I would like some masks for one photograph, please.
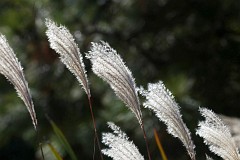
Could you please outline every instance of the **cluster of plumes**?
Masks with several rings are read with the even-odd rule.
[[[91,49],[86,56],[91,62],[93,72],[109,84],[116,94],[129,108],[136,116],[142,128],[143,128],[142,119],[142,114],[140,108],[140,104],[137,90],[145,97],[144,107],[154,111],[157,117],[167,125],[167,129],[170,134],[180,139],[186,148],[188,153],[192,160],[195,160],[195,146],[191,138],[191,134],[182,119],[179,106],[175,101],[173,96],[169,90],[164,85],[161,81],[155,84],[149,83],[147,91],[142,88],[136,89],[136,85],[133,77],[131,71],[127,68],[122,59],[115,50],[110,47],[108,43],[104,42],[100,43],[92,43]],[[53,21],[46,19],[47,32],[46,32],[51,48],[55,50],[60,56],[61,60],[66,66],[76,77],[82,86],[87,95],[90,97],[90,91],[82,56],[78,47],[69,31],[63,26],[57,26]],[[216,114],[209,110],[201,107],[199,110],[202,116],[205,117],[205,121],[199,122],[196,134],[204,138],[204,142],[208,145],[210,150],[219,156],[226,160],[240,160],[239,152],[229,130],[220,118]],[[19,96],[24,102],[31,116],[34,127],[37,130],[37,121],[32,100],[27,82],[24,76],[22,67],[12,49],[7,42],[6,38],[0,34],[0,73],[4,75],[14,86]],[[144,159],[133,142],[129,141],[127,135],[117,126],[113,123],[109,122],[108,125],[113,131],[113,133],[103,133],[103,137],[102,142],[110,148],[102,149],[102,153],[116,160],[142,160]],[[206,156],[206,159],[211,160],[211,157]]]
[[[205,121],[201,121],[198,125],[199,127],[197,130],[196,134],[197,134],[203,138],[204,138],[204,143],[208,145],[210,150],[225,160],[240,160],[240,157],[239,152],[228,128],[218,116],[210,110],[209,110],[205,108],[200,108],[199,110],[202,116],[205,117]]]
[[[139,100],[134,79],[130,70],[127,68],[122,59],[117,53],[115,50],[110,47],[108,43],[104,42],[100,42],[102,43],[92,43],[92,46],[90,51],[88,52],[86,57],[91,61],[92,65],[92,69],[94,73],[105,81],[110,84],[111,88],[113,89],[115,93],[130,109],[135,115],[137,118],[142,128],[142,113],[141,113]]]
[[[113,123],[112,122],[108,122],[108,126],[113,130],[113,133],[103,133],[103,135],[102,142],[110,148],[106,149],[103,149],[102,152],[104,154],[112,158],[114,159],[112,160],[144,160],[144,158],[139,152],[139,151],[132,141],[129,141],[129,139],[126,134],[127,133],[122,132],[120,128]]]
[[[180,139],[186,148],[188,153],[192,160],[196,159],[195,158],[195,152],[194,150],[195,146],[192,140],[191,141],[191,136],[189,131],[182,119],[180,113],[178,104],[175,102],[174,98],[171,93],[164,85],[160,80],[160,82],[153,84],[149,83],[147,88],[149,89],[145,90],[141,87],[139,90],[140,94],[146,97],[146,102],[143,104],[145,108],[148,108],[154,111],[159,120],[164,122],[167,126],[167,129],[170,134]]]
[[[61,61],[65,64],[68,69],[72,72],[82,86],[86,94],[90,96],[90,91],[84,63],[83,64],[83,59],[77,44],[76,44],[72,35],[67,28],[61,25],[57,26],[55,22],[51,21],[50,19],[46,19],[45,25],[46,23],[47,29],[46,34],[50,43],[50,47],[56,51],[60,56]]]
[[[129,108],[136,116],[142,128],[143,127],[142,120],[142,114],[140,108],[140,104],[134,79],[130,70],[127,68],[122,59],[115,50],[110,47],[108,43],[104,42],[99,43],[92,43],[91,50],[87,53],[86,58],[90,59],[92,65],[92,69],[94,73],[105,81],[110,84],[115,93]],[[157,117],[167,125],[167,129],[170,134],[180,139],[186,148],[188,153],[192,160],[195,160],[195,148],[189,131],[182,119],[178,104],[175,101],[171,93],[164,85],[161,81],[155,84],[148,84],[148,90],[140,89],[141,94],[146,97],[145,107],[154,111]],[[60,56],[61,60],[71,72],[75,75],[87,94],[90,96],[90,92],[84,64],[78,47],[69,31],[63,26],[58,26],[53,22],[47,18],[46,23],[47,29],[46,33],[50,43],[51,48],[55,50]],[[219,118],[211,111],[204,109],[200,109],[201,114],[206,118],[206,122],[200,122],[197,134],[204,138],[206,144],[210,145],[210,150],[225,159],[239,159],[238,151],[229,131]],[[138,150],[132,142],[128,141],[128,137],[117,126],[112,123],[108,123],[109,126],[115,133],[104,133],[102,142],[111,148],[102,150],[103,153],[115,159],[143,159]],[[211,159],[209,156],[207,159]]]
[[[27,108],[29,112],[35,129],[37,129],[37,121],[33,103],[28,86],[28,84],[24,76],[22,67],[15,54],[11,47],[9,45],[6,39],[3,35],[0,35],[0,73],[4,75],[14,86],[18,95],[23,101]]]

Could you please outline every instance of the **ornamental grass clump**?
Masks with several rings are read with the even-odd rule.
[[[141,106],[138,95],[138,92],[147,99],[143,104],[144,107],[153,111],[160,120],[166,124],[168,133],[177,138],[181,141],[186,149],[189,156],[192,160],[196,160],[195,146],[192,140],[190,132],[183,120],[180,111],[180,107],[176,102],[173,95],[165,86],[162,81],[155,83],[149,83],[146,91],[143,87],[137,88],[131,72],[125,64],[119,54],[106,42],[101,41],[100,43],[92,43],[90,51],[86,54],[86,58],[90,60],[92,65],[92,71],[99,77],[108,83],[120,100],[124,102],[127,107],[133,112],[138,121],[143,132],[143,136],[145,141],[148,157],[151,160],[146,134],[144,127],[143,118],[140,106]],[[50,19],[46,19],[45,23],[47,27],[46,35],[47,35],[51,48],[55,50],[60,56],[61,60],[69,70],[77,79],[84,91],[87,95],[94,129],[94,148],[96,139],[100,154],[100,158],[103,159],[102,154],[112,158],[114,160],[143,160],[144,158],[135,145],[121,129],[112,122],[108,122],[108,126],[114,132],[102,133],[102,143],[108,147],[101,150],[100,142],[98,137],[96,124],[92,108],[91,96],[89,84],[82,55],[72,35],[68,29],[61,25],[59,26]],[[205,116],[205,121],[199,122],[196,134],[204,139],[204,143],[208,145],[211,151],[225,160],[240,160],[240,153],[228,128],[218,116],[213,112],[205,108],[200,108],[199,111],[204,118]],[[14,86],[19,96],[23,101],[27,108],[32,120],[33,125],[36,131],[38,126],[36,115],[27,82],[24,76],[22,67],[12,49],[4,36],[0,34],[0,73],[4,75]],[[54,129],[67,147],[72,159],[77,159],[72,150],[65,137],[57,126],[51,122]],[[205,159],[212,160],[207,154]],[[164,160],[168,159],[164,155]],[[92,158],[95,159],[95,154]]]

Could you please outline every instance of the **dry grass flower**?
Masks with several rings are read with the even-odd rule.
[[[37,130],[37,121],[33,103],[28,86],[28,84],[24,76],[23,69],[15,54],[14,53],[13,49],[10,47],[5,37],[1,33],[0,38],[0,73],[4,75],[14,86],[16,90],[18,95],[23,101],[27,108],[29,112],[35,129]]]
[[[179,110],[179,106],[175,101],[173,96],[170,91],[166,88],[162,81],[159,82],[154,84],[150,83],[148,85],[148,90],[144,90],[143,88],[140,88],[139,93],[146,97],[146,102],[143,104],[145,108],[148,108],[154,111],[159,120],[164,122],[167,126],[167,131],[172,135],[175,137],[179,138],[182,142],[187,150],[188,153],[192,160],[195,160],[195,150],[194,152],[195,145],[194,145],[189,131],[182,119],[181,114]]]
[[[102,152],[104,154],[112,158],[114,159],[112,160],[144,160],[144,158],[139,152],[139,151],[132,141],[129,141],[129,139],[126,134],[127,133],[122,132],[120,128],[113,123],[112,122],[108,122],[108,126],[113,130],[113,133],[103,133],[103,137],[102,142],[110,148],[106,149],[103,149]]]
[[[113,89],[115,93],[129,108],[135,115],[139,122],[141,126],[142,124],[142,113],[141,113],[139,100],[134,79],[131,72],[124,63],[122,59],[116,51],[110,47],[108,43],[104,42],[100,42],[102,43],[92,43],[92,46],[90,51],[88,52],[86,57],[91,61],[92,65],[92,69],[94,73],[105,81],[110,84],[111,88]]]
[[[61,25],[59,26],[58,27],[56,23],[49,19],[46,19],[45,25],[46,23],[47,29],[46,34],[50,43],[50,47],[56,51],[60,56],[61,61],[64,63],[69,70],[77,79],[82,86],[87,95],[90,95],[90,91],[88,83],[87,74],[86,76],[85,66],[83,62],[83,59],[77,44],[76,44],[74,39],[72,35],[67,28]]]
[[[205,108],[200,108],[199,110],[202,116],[205,117],[205,121],[203,121],[199,122],[198,126],[199,126],[196,132],[196,134],[203,138],[204,138],[204,143],[208,145],[210,150],[214,153],[221,157],[225,160],[240,160],[240,157],[238,149],[233,139],[229,129],[228,128],[218,116],[213,112],[212,111]]]

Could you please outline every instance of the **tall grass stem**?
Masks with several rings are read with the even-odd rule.
[[[149,160],[151,160],[151,157],[148,145],[148,141],[145,130],[143,123],[143,119],[142,121],[141,130],[142,128],[144,138],[147,151],[148,157]]]
[[[40,137],[39,129],[37,125],[36,131],[38,144],[40,148],[42,159],[45,160],[45,159],[42,147],[42,143]]]
[[[97,132],[96,122],[95,119],[92,107],[91,95],[89,94],[88,93],[88,98],[89,106],[91,114],[92,121],[94,128],[94,135],[95,139],[94,137],[94,143],[96,138],[97,142],[97,145],[100,152],[100,154],[101,160],[103,160],[103,157],[101,151],[101,147]],[[95,153],[95,142],[94,144],[94,155]]]

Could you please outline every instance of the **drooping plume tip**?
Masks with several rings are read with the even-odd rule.
[[[195,160],[195,149],[194,151],[195,146],[191,138],[190,132],[189,131],[187,127],[183,121],[181,117],[181,113],[180,113],[178,104],[176,103],[172,94],[165,86],[162,81],[157,82],[159,83],[153,83],[155,84],[149,83],[148,85],[148,89],[144,90],[142,86],[139,90],[140,94],[147,98],[143,105],[144,105],[145,108],[148,108],[155,112],[156,116],[167,125],[167,131],[172,135],[175,137],[179,138],[182,142],[187,150],[188,153],[192,160]]]
[[[56,23],[49,19],[46,19],[45,23],[47,27],[47,29],[46,34],[50,43],[50,47],[56,51],[60,56],[61,61],[64,63],[69,70],[77,79],[82,86],[86,94],[90,96],[90,91],[87,77],[84,62],[83,64],[83,59],[77,44],[76,44],[74,39],[72,35],[67,28],[61,25],[59,27]]]
[[[198,127],[196,134],[203,138],[204,139],[204,143],[209,146],[209,149],[214,153],[226,160],[240,160],[239,150],[238,149],[233,139],[229,129],[228,128],[218,116],[213,112],[212,111],[205,108],[200,108],[199,110],[202,116],[205,117],[205,121],[203,121],[199,122]]]
[[[22,67],[15,54],[11,47],[9,45],[4,35],[0,34],[0,73],[4,75],[14,86],[18,95],[23,101],[27,108],[29,112],[35,129],[37,129],[37,123],[36,114],[34,108],[27,81],[26,81],[24,76]]]
[[[113,133],[103,133],[103,137],[102,142],[110,148],[104,149],[103,148],[102,153],[112,158],[114,159],[112,160],[144,160],[144,158],[140,153],[136,146],[134,145],[132,141],[129,141],[129,139],[125,133],[117,126],[113,123],[112,122],[108,122],[108,126],[113,130]]]
[[[102,43],[92,43],[92,45],[91,50],[87,53],[86,58],[90,59],[90,60],[92,64],[92,69],[94,73],[108,83],[114,91],[117,96],[124,102],[135,115],[137,118],[141,126],[142,126],[142,114],[140,109],[140,105],[137,90],[136,92],[136,87],[134,79],[131,72],[124,63],[122,59],[113,48],[111,48],[109,44],[105,42],[100,42]]]

